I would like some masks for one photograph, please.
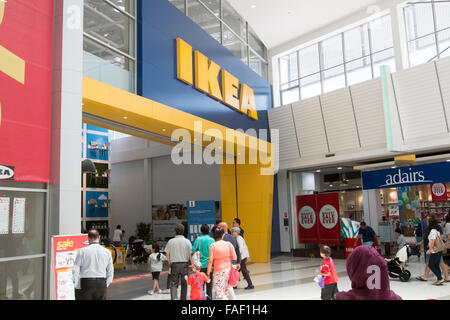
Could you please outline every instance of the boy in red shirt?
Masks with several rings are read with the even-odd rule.
[[[321,264],[321,269],[316,271],[317,274],[325,277],[324,284],[324,288],[321,289],[321,300],[335,300],[335,296],[338,291],[337,285],[338,279],[334,263],[331,257],[331,248],[327,246],[320,247],[320,256],[324,259]]]
[[[201,263],[197,263],[192,266],[192,271],[195,272],[191,274],[189,278],[186,275],[185,278],[187,281],[188,286],[191,286],[190,296],[190,300],[206,300],[206,297],[203,289],[204,285],[205,282],[210,284],[210,280],[206,274],[202,272],[200,272],[202,268],[202,264]]]

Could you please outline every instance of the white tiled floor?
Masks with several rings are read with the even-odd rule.
[[[320,300],[320,289],[314,281],[315,271],[321,263],[321,259],[286,257],[283,256],[275,258],[269,263],[249,264],[250,274],[256,289],[248,291],[242,289],[248,284],[243,280],[240,282],[237,290],[235,290],[238,300]],[[416,257],[412,257],[407,268],[412,274],[410,282],[403,283],[396,279],[391,279],[391,289],[393,290],[405,300],[415,300],[438,299],[450,300],[450,283],[438,287],[431,284],[435,280],[435,276],[431,272],[429,282],[422,282],[415,279],[416,276],[423,275],[424,269],[424,264],[418,261]],[[335,260],[335,264],[340,280],[338,285],[339,291],[346,291],[351,289],[351,284],[349,279],[346,274],[345,265],[345,260]],[[170,295],[164,293],[163,295],[145,296],[139,298],[136,300],[165,300],[170,299]]]

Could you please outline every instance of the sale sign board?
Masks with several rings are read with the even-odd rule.
[[[51,100],[52,92],[52,60],[53,6],[54,0],[41,0],[37,1],[23,0],[0,1],[0,151],[0,165],[1,169],[0,180],[11,180],[49,183],[50,177]]]
[[[338,193],[329,193],[327,194],[321,194],[317,195],[317,204],[319,220],[318,228],[319,238],[321,244],[341,244],[340,218],[339,211],[339,197]]]
[[[309,195],[296,196],[298,227],[298,242],[302,244],[341,244],[341,237],[339,207],[339,200],[338,193],[331,193],[327,194]]]
[[[302,244],[315,244],[319,241],[317,225],[317,210],[316,195],[304,195],[296,197],[298,226],[298,242]]]
[[[448,201],[449,198],[448,197],[446,185],[445,183],[438,183],[430,185],[431,190],[432,200],[434,202],[443,202]]]
[[[55,294],[56,300],[75,300],[75,290],[72,278],[72,270],[76,257],[77,252],[82,248],[88,246],[89,244],[87,235],[72,235],[70,236],[56,236],[52,237],[52,244],[53,248],[52,252],[53,256],[52,257],[55,280]]]

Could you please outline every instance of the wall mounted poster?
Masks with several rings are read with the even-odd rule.
[[[341,237],[339,207],[339,193],[328,193],[326,194],[321,194],[317,195],[317,207],[319,218],[318,230],[320,242],[322,244],[341,244]]]
[[[302,244],[314,244],[319,243],[319,238],[317,224],[317,210],[316,195],[303,195],[296,197],[297,210],[298,226],[298,242]]]
[[[87,235],[72,235],[70,236],[56,236],[52,237],[52,244],[53,248],[52,252],[53,256],[52,257],[55,281],[55,296],[56,300],[75,300],[75,291],[72,279],[72,270],[76,257],[77,252],[82,248],[89,245],[88,239]]]
[[[152,206],[153,235],[153,240],[165,240],[174,237],[175,235],[174,229],[177,224],[183,224],[187,225],[187,208],[185,204],[171,204],[167,205],[156,205]]]
[[[25,233],[25,207],[26,199],[24,198],[14,198],[13,205],[13,214],[12,229],[12,233],[15,234],[20,234]]]
[[[438,183],[430,185],[431,190],[432,200],[434,202],[444,202],[448,201],[449,197],[448,199],[446,184],[444,183]]]
[[[0,234],[8,234],[9,232],[9,218],[10,202],[10,198],[8,197],[0,197]]]
[[[202,235],[200,228],[204,224],[209,225],[211,231],[216,222],[216,206],[215,201],[188,201],[187,206],[188,237],[191,242],[194,242],[196,238]]]

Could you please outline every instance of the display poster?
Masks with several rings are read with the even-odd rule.
[[[54,0],[41,0],[37,1],[23,0],[1,0],[0,5],[0,151],[0,166],[2,166],[0,177],[5,176],[5,167],[13,170],[10,174],[6,174],[6,178],[11,180],[50,183],[51,112],[52,100],[52,73]]]
[[[185,204],[171,204],[167,205],[156,205],[152,206],[153,236],[153,240],[164,240],[175,237],[175,233],[174,229],[177,224],[183,224],[187,227],[187,208]]]
[[[25,233],[25,209],[26,199],[24,198],[14,198],[13,205],[13,213],[12,230],[12,234],[20,234]]]
[[[326,193],[324,194],[320,194],[316,196],[317,202],[317,208],[319,220],[318,226],[319,240],[321,244],[341,244],[341,236],[339,208],[339,193]]]
[[[9,218],[10,202],[10,198],[8,197],[0,197],[0,235],[4,235],[9,233]]]
[[[433,202],[444,202],[448,201],[449,198],[448,197],[446,184],[444,183],[438,183],[430,185],[431,193]]]
[[[316,195],[302,195],[296,197],[297,220],[298,234],[298,242],[302,244],[315,244],[319,243],[319,239],[317,217],[317,210]]]
[[[76,257],[77,252],[82,248],[88,246],[89,244],[87,235],[72,235],[70,236],[56,236],[52,237],[52,244],[53,248],[52,252],[53,256],[52,258],[55,278],[55,294],[56,300],[75,300],[75,290],[72,277],[72,270]]]
[[[409,187],[397,187],[398,198],[398,202],[399,214],[400,223],[405,223],[410,222],[421,216],[420,215],[420,200],[419,193],[413,190],[409,191]]]
[[[204,224],[209,225],[211,231],[216,222],[216,206],[215,201],[187,201],[187,211],[188,233],[188,239],[192,242],[194,242],[196,238],[202,235],[200,228]]]

